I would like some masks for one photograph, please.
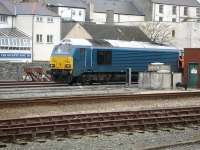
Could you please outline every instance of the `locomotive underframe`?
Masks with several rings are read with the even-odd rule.
[[[78,83],[87,84],[98,83],[115,82],[126,82],[127,80],[127,76],[126,72],[87,72],[80,74],[82,75],[77,76],[73,76],[73,73],[70,71],[72,70],[51,70],[52,79],[57,82],[62,82],[71,83]],[[132,82],[137,82],[138,80],[138,72],[132,72]]]

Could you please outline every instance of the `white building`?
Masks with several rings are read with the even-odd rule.
[[[200,46],[200,23],[196,22],[184,22],[182,23],[172,23],[173,31],[174,29],[175,33],[174,38],[172,38],[172,44],[179,48],[199,48]]]
[[[32,41],[30,36],[29,36],[23,32],[17,29],[16,30],[15,21],[15,16],[0,0],[0,61],[20,62],[31,62],[32,60]],[[9,1],[5,1],[3,2],[7,2]]]
[[[61,16],[62,19],[66,21],[75,21],[84,22],[86,18],[86,7],[87,7],[85,3],[80,0],[48,0],[46,1],[48,8],[49,8],[60,16]]]
[[[153,10],[152,19],[153,21],[157,21],[176,22],[189,21],[193,20],[200,21],[200,4],[195,0],[181,0],[183,1],[177,0],[167,0],[169,1],[161,0],[152,0],[153,4]]]
[[[138,0],[133,0],[133,2],[137,7],[139,9],[145,14],[145,20],[148,21],[152,21],[169,22],[173,22],[192,21],[199,21],[200,19],[200,5],[198,1],[196,0]]]
[[[8,25],[6,26],[14,27],[21,31],[25,34],[31,37],[32,51],[32,61],[49,61],[51,52],[54,46],[60,39],[60,26],[61,20],[59,16],[55,13],[49,10],[43,5],[39,3],[19,3],[15,5],[8,0],[7,1],[1,0],[0,0],[3,7],[4,7],[11,12],[14,17],[12,17],[12,19],[11,23],[7,23]]]
[[[16,10],[17,14],[16,19],[16,27],[17,27],[24,32],[32,37],[33,49],[33,60],[36,61],[47,61],[50,59],[50,55],[53,48],[56,43],[59,42],[60,38],[60,21],[61,23],[60,17],[56,14],[50,11],[44,6],[38,3],[21,3],[16,5]]]
[[[140,21],[144,21],[144,14],[137,9],[133,4],[132,2],[123,0],[91,0],[89,1],[90,9],[94,9],[89,11],[91,12],[90,13],[94,12],[92,13],[94,14],[90,14],[90,19],[92,22],[101,23],[99,24],[106,23],[112,23],[127,22]],[[95,6],[92,6],[93,5]]]
[[[167,27],[167,29],[162,32],[164,32],[166,31],[168,35],[169,39],[168,44],[176,47],[180,49],[189,48],[199,48],[200,46],[200,22],[182,22],[178,23],[172,22],[159,22],[159,25],[162,27],[162,25]],[[147,26],[146,27],[151,25],[152,24],[157,24],[158,22],[129,22],[128,24],[126,23],[118,23],[118,25],[135,26],[141,27],[147,24]],[[157,32],[158,34],[159,30],[158,28],[154,28],[155,29],[155,33]],[[152,25],[151,27],[153,27]]]

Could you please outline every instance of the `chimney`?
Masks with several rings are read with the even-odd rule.
[[[109,24],[113,24],[114,22],[114,10],[107,10],[106,13],[106,23]]]
[[[95,0],[89,0],[89,21],[92,22],[93,22],[93,18],[94,20],[93,16],[94,12],[94,8]]]

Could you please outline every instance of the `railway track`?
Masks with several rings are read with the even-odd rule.
[[[0,89],[20,88],[29,88],[44,87],[54,87],[65,86],[68,85],[64,83],[48,82],[37,82],[25,81],[27,82],[23,81],[0,81]]]
[[[0,89],[13,88],[26,88],[43,87],[54,87],[58,86],[56,87],[63,86],[70,86],[69,84],[61,82],[60,83],[58,82],[47,81],[45,82],[40,82],[24,81],[0,81]],[[124,85],[127,83],[123,82],[110,82],[102,84],[98,83],[92,83],[95,85]],[[139,84],[136,82],[132,82],[132,84]],[[78,86],[81,84],[74,84],[75,86],[79,85]]]
[[[170,131],[170,128],[182,130],[186,127],[195,128],[199,125],[200,121],[200,107],[191,107],[189,108],[173,108],[153,110],[134,111],[118,112],[95,113],[83,114],[76,114],[56,116],[37,117],[33,118],[28,118],[5,120],[0,120],[0,141],[5,142],[15,142],[18,140],[33,140],[39,138],[69,137],[75,135],[96,134],[100,133],[115,132],[125,131],[136,132],[142,132],[146,131],[155,132],[159,130]]]
[[[200,92],[199,91],[195,91],[191,92],[179,92],[161,93],[141,94],[128,94],[122,95],[118,94],[104,95],[94,95],[86,96],[88,95],[76,96],[68,96],[48,97],[41,97],[23,98],[3,99],[0,98],[0,106],[3,107],[7,105],[10,106],[14,105],[15,106],[23,104],[49,104],[65,103],[74,102],[79,103],[92,102],[96,102],[115,101],[126,101],[126,100],[130,101],[134,100],[151,99],[155,99],[153,100],[159,99],[157,100],[166,99],[186,98],[194,97],[198,97],[200,96]]]

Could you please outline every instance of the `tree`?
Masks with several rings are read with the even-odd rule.
[[[171,25],[164,24],[166,23],[156,22],[148,22],[150,23],[145,23],[139,27],[143,30],[143,31],[148,37],[151,41],[152,43],[163,44],[169,44],[172,39],[171,33],[172,35],[172,30],[170,26]]]

